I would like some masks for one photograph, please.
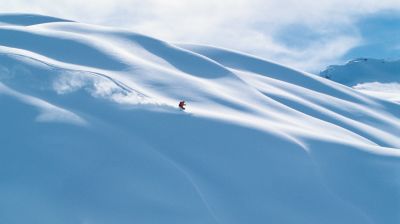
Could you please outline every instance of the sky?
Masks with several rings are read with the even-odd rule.
[[[353,58],[368,57],[391,59],[400,59],[400,32],[400,0],[265,0],[83,0],[14,0],[0,6],[0,13],[35,13],[59,17],[87,23],[112,26],[125,28],[171,42],[204,44],[233,49],[245,52],[296,68],[315,73],[332,64],[342,63]]]

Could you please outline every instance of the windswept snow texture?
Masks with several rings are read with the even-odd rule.
[[[195,224],[254,224],[259,223],[302,224],[400,224],[400,106],[361,93],[326,79],[245,54],[215,47],[169,43],[126,30],[88,25],[60,20],[43,22],[41,15],[26,20],[24,15],[0,15],[0,94],[0,223],[65,224],[75,223],[128,224],[135,223],[148,224]],[[180,99],[188,102],[186,111],[179,110],[177,106]]]
[[[382,60],[366,58],[359,58],[351,61],[344,65],[336,65],[330,66],[325,70],[320,73],[321,76],[354,88],[359,91],[364,93],[396,102],[400,102],[400,60]]]

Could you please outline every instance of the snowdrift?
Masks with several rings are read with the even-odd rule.
[[[372,97],[326,79],[253,56],[217,47],[188,44],[173,44],[126,30],[85,24],[35,15],[12,15],[0,16],[0,171],[0,223],[174,223],[228,223],[334,224],[375,223],[395,224],[400,222],[400,134],[399,105]],[[179,100],[187,100],[187,111],[180,111],[177,106]]]

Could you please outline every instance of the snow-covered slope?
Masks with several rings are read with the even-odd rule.
[[[373,98],[326,79],[245,54],[215,47],[183,44],[176,45],[126,30],[62,21],[47,21],[35,15],[37,23],[24,26],[6,20],[0,28],[0,223],[203,223],[233,224],[238,223],[352,224],[357,223],[395,224],[400,222],[400,134],[399,105]],[[180,111],[177,107],[179,100],[187,100],[187,111]]]
[[[391,100],[396,102],[400,102],[400,60],[391,60],[393,61],[366,58],[356,59],[349,62],[344,65],[336,65],[330,66],[319,74],[322,76],[332,80],[354,88],[367,94],[380,97]]]

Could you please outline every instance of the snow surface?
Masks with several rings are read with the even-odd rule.
[[[377,97],[400,103],[400,60],[389,60],[365,58],[361,58],[350,61],[344,65],[336,65],[330,66],[325,70],[320,73],[321,76],[351,87],[361,92]]]
[[[374,98],[329,80],[253,56],[225,49],[189,44],[173,44],[126,30],[82,24],[76,22],[47,20],[35,14],[27,22],[22,14],[0,18],[0,123],[0,223],[120,223],[186,223],[247,224],[251,223],[342,224],[396,224],[400,222],[400,105]],[[180,111],[176,105],[181,100],[187,100],[187,111]]]

